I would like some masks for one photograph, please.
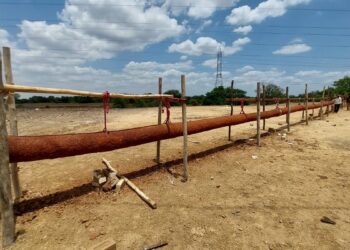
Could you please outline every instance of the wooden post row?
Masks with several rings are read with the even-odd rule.
[[[289,92],[289,87],[286,87],[286,91],[287,105],[288,111],[286,115],[287,129],[288,132],[290,132],[290,113],[291,109],[290,105]]]
[[[158,124],[159,126],[162,122],[162,102],[160,99],[158,109]],[[161,142],[159,141],[157,141],[157,146],[156,159],[156,163],[159,164],[160,164],[160,146]],[[159,78],[158,81],[158,94],[161,95],[162,93],[162,78]]]
[[[16,112],[15,95],[14,93],[9,93],[7,98],[8,112],[9,123],[10,127],[9,134],[11,135],[18,136],[17,117]],[[10,48],[6,47],[3,47],[4,68],[5,72],[5,79],[7,84],[13,85],[13,78],[11,60],[11,53]],[[14,194],[15,202],[19,201],[19,200],[22,195],[18,173],[18,168],[17,163],[11,163],[10,165],[12,181],[13,190]]]
[[[6,117],[4,100],[4,96],[3,92],[0,92],[0,155],[0,207],[1,211],[2,233],[2,244],[4,247],[9,245],[13,243],[15,239],[15,218],[13,209],[13,205],[11,187],[11,180],[9,168],[9,159],[8,136],[6,126]],[[3,87],[2,72],[2,61],[1,50],[0,52],[0,87]]]
[[[186,106],[186,102],[182,102],[182,115],[183,135],[183,153],[184,173],[184,181],[187,181],[189,176],[188,171],[188,147],[187,128],[187,117]],[[185,99],[186,97],[186,84],[185,75],[181,75],[181,95],[182,99]]]
[[[305,84],[305,106],[306,104],[305,115],[306,125],[308,125],[308,84]]]
[[[262,108],[264,113],[266,106],[265,108],[266,102],[265,98],[266,99],[265,85],[263,85],[262,88],[262,96],[263,94],[262,99],[262,103],[263,107]],[[267,129],[265,128],[266,124],[266,119],[263,119],[263,130]]]
[[[230,106],[231,110],[230,108],[230,114],[232,117],[233,113],[233,99],[232,101],[234,94],[233,96],[234,86],[234,80],[232,80],[231,83],[231,89],[230,98],[231,96]],[[228,140],[231,141],[231,126],[229,126],[228,135]]]
[[[325,86],[324,86],[322,95],[321,106],[319,112],[320,119],[323,119],[324,117],[323,108],[325,93]]]
[[[261,93],[260,86],[260,82],[258,82],[257,85],[257,145],[260,146],[260,91]]]

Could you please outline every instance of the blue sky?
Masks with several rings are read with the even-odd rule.
[[[350,73],[350,2],[345,0],[267,0],[263,1],[227,0],[120,0],[80,0],[54,1],[18,0],[10,1],[0,0],[0,45],[12,47],[14,78],[16,84],[79,89],[86,90],[134,93],[157,92],[157,77],[163,77],[165,89],[180,89],[180,74],[186,74],[188,95],[203,94],[214,87],[216,70],[216,52],[219,46],[223,49],[223,80],[226,87],[234,78],[236,87],[246,90],[248,94],[253,95],[257,81],[277,84],[284,88],[289,85],[292,94],[302,93],[306,82],[311,90],[321,89],[336,80]]]

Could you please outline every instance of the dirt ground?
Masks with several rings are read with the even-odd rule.
[[[189,182],[183,183],[176,173],[182,173],[182,137],[163,141],[161,151],[162,167],[155,165],[156,143],[149,144],[103,153],[25,163],[20,163],[20,179],[25,195],[18,209],[17,226],[18,237],[16,243],[8,249],[86,249],[108,238],[115,240],[119,249],[139,249],[163,241],[169,244],[163,249],[350,249],[350,111],[341,110],[338,114],[331,114],[323,120],[311,120],[308,126],[301,124],[292,127],[285,141],[281,135],[283,131],[262,137],[262,147],[257,147],[254,140],[249,138],[255,135],[256,123],[249,123],[232,127],[232,143],[227,140],[227,127],[189,136]],[[51,134],[96,131],[103,129],[103,116],[102,109],[58,109],[18,110],[19,135]],[[101,157],[107,158],[122,173],[126,175],[157,203],[159,208],[152,210],[126,186],[120,194],[99,192],[91,187],[92,171],[103,167]],[[112,109],[108,117],[108,129],[113,130],[156,124],[157,119],[157,108],[138,109]],[[188,107],[189,120],[220,116],[229,114],[229,106]],[[285,123],[285,116],[266,120],[266,129],[279,127]],[[175,106],[172,110],[171,121],[181,121],[181,109]],[[324,216],[331,218],[336,224],[325,224],[319,220]],[[301,112],[292,114],[292,121],[297,123],[301,118]],[[246,112],[254,112],[255,107],[246,107]],[[239,114],[239,107],[235,107],[234,112]]]

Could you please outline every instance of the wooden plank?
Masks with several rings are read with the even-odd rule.
[[[288,113],[286,114],[287,130],[289,133],[290,131],[290,109],[291,111],[289,96],[289,87],[286,87],[286,96],[288,100],[287,103]]]
[[[232,80],[231,83],[231,87],[230,92],[231,90],[230,96],[231,94],[230,109],[230,114],[232,117],[233,113],[233,101],[232,101],[234,94],[233,96],[234,92],[233,94],[234,90],[234,80]],[[231,141],[231,127],[233,126],[229,126],[228,135],[228,140]]]
[[[260,129],[260,97],[261,91],[260,86],[260,82],[258,82],[257,85],[257,145],[260,146],[261,146],[261,141],[260,143],[261,138]]]
[[[4,84],[4,86],[0,88],[0,90],[7,92],[13,92],[36,93],[42,93],[53,94],[70,95],[87,96],[94,97],[103,97],[103,93],[96,92],[82,91],[66,89],[51,88],[26,86],[20,85]],[[156,94],[138,95],[126,94],[114,93],[110,93],[110,98],[123,99],[161,99],[165,97],[171,98],[174,95],[160,95]]]
[[[308,84],[305,84],[305,103],[306,107],[305,112],[306,125],[308,125]]]
[[[128,179],[126,177],[122,177],[125,181],[127,185],[139,195],[146,203],[154,209],[158,208],[157,207],[157,204],[152,200],[143,192],[133,183]]]
[[[263,95],[262,99],[263,111],[265,111],[266,107],[266,96],[265,85],[262,86],[263,91],[262,93]],[[266,126],[266,119],[263,119],[263,130],[265,130]]]
[[[11,185],[11,180],[9,168],[9,159],[8,136],[6,126],[6,117],[4,99],[4,94],[0,92],[0,207],[1,211],[2,233],[2,243],[3,247],[8,246],[14,242],[15,238],[15,219],[14,215],[12,198]],[[3,86],[2,73],[2,57],[0,51],[0,87]]]
[[[322,106],[320,108],[319,113],[320,119],[323,119],[324,117],[323,105],[324,101],[325,93],[325,87],[324,85],[322,96],[322,101],[321,99]]]
[[[160,100],[158,108],[158,124],[159,126],[162,122],[162,103]],[[160,164],[160,149],[161,141],[157,141],[156,162],[158,164]],[[158,81],[158,94],[161,95],[162,93],[162,78],[159,78]]]
[[[184,181],[187,181],[189,176],[188,169],[188,144],[187,121],[187,117],[186,104],[184,101],[182,104],[182,115],[183,135],[183,153],[184,173]],[[186,98],[186,84],[185,75],[181,75],[181,98],[184,99]]]
[[[15,94],[10,92],[7,98],[8,112],[9,123],[10,127],[9,134],[12,135],[17,136],[18,134],[17,118],[16,111]],[[14,194],[14,199],[17,203],[22,195],[22,192],[20,187],[20,183],[18,173],[18,167],[17,163],[11,163],[10,165],[12,181],[12,185]],[[11,59],[11,53],[10,48],[6,47],[3,47],[3,51],[5,78],[6,83],[11,84],[13,84],[13,79]]]

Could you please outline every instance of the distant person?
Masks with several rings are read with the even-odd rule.
[[[342,99],[340,95],[339,94],[335,100],[335,104],[334,111],[336,113],[338,113],[340,107],[342,103]]]
[[[346,101],[347,106],[347,110],[350,110],[350,95],[348,95]]]

